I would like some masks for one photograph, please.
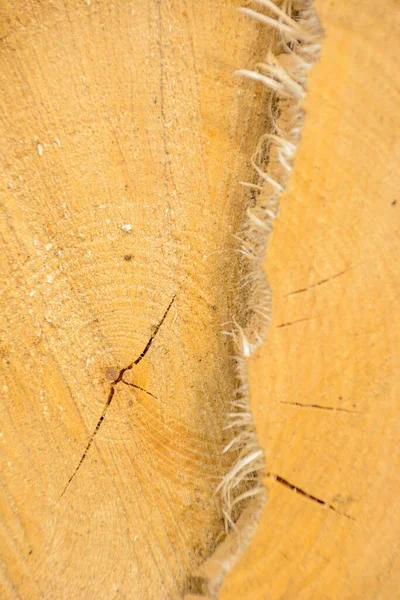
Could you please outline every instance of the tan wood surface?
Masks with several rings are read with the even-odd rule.
[[[198,585],[191,575],[213,550],[225,531],[218,498],[213,493],[233,458],[221,455],[229,437],[223,427],[234,386],[231,342],[221,334],[222,325],[232,318],[235,234],[243,215],[243,194],[237,182],[250,176],[249,158],[263,127],[262,95],[250,85],[241,89],[231,72],[262,52],[268,32],[236,13],[238,2],[134,1],[2,1],[0,5],[2,302],[0,319],[2,358],[0,419],[1,423],[1,548],[2,552],[1,599],[176,598]],[[173,298],[173,303],[144,358],[131,369],[155,331]]]
[[[307,118],[289,187],[283,199],[265,264],[273,294],[273,320],[266,341],[250,362],[251,401],[261,442],[266,452],[269,498],[257,533],[240,563],[228,576],[220,594],[221,600],[363,600],[400,598],[400,469],[399,326],[400,118],[399,71],[400,7],[398,1],[369,2],[316,0],[315,5],[325,31],[321,59],[311,72],[306,102]]]
[[[249,158],[265,125],[263,97],[254,85],[238,85],[230,73],[259,57],[269,35],[257,25],[235,14],[236,2],[33,1],[0,1],[1,232],[7,251],[2,253],[1,348],[1,528],[1,599],[177,598],[197,585],[192,575],[221,539],[224,531],[214,486],[229,465],[220,453],[228,435],[222,429],[234,385],[229,341],[220,336],[222,324],[230,319],[235,301],[234,234],[240,225],[245,202],[236,182],[250,176]],[[395,145],[398,107],[398,2],[317,1],[316,6],[326,32],[321,61],[311,74],[303,139],[266,261],[275,304],[269,336],[250,363],[252,408],[267,461],[269,499],[254,540],[223,586],[220,599],[391,599],[399,597],[400,480],[398,443],[400,432],[398,400],[398,229],[399,147]],[[111,392],[111,406],[85,454]],[[137,367],[125,371],[141,354],[151,338],[150,348]]]

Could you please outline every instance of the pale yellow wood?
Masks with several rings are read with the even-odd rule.
[[[234,388],[232,344],[220,331],[232,317],[235,234],[243,215],[244,196],[237,181],[250,177],[249,157],[265,125],[264,98],[253,86],[241,87],[231,72],[259,56],[269,33],[236,13],[238,2],[132,1],[1,1],[0,55],[2,295],[1,312],[2,361],[0,418],[1,424],[2,598],[48,599],[110,598],[177,598],[202,584],[191,579],[199,564],[211,554],[225,532],[219,502],[213,493],[233,458],[221,455],[229,436],[222,426]],[[174,302],[143,361],[124,373],[124,380],[146,391],[116,381],[142,352],[173,298]],[[92,442],[93,433],[113,389],[115,394]]]
[[[223,322],[231,318],[236,286],[232,235],[241,221],[244,202],[236,181],[250,177],[249,158],[265,125],[265,102],[253,85],[240,86],[229,76],[235,68],[248,66],[262,55],[269,34],[234,13],[239,2],[122,1],[20,2],[0,1],[1,232],[6,251],[2,253],[1,378],[1,553],[0,597],[6,599],[177,598],[200,582],[190,578],[222,537],[222,522],[213,490],[227,466],[220,453],[226,437],[222,427],[234,384],[229,358],[233,348],[219,335]],[[398,108],[398,2],[316,1],[326,34],[321,62],[312,72],[303,140],[265,264],[274,296],[274,316],[269,335],[250,365],[252,405],[269,472],[282,480],[265,479],[270,495],[258,531],[245,556],[228,577],[220,595],[221,599],[392,599],[398,597],[399,482],[398,353],[398,148],[395,144]],[[145,359],[124,378],[154,395],[117,383],[111,407],[85,459],[62,498],[58,499],[77,465],[103,409],[114,380],[140,354],[175,294],[174,302]],[[308,494],[308,498],[282,484],[283,479]]]
[[[400,597],[400,541],[399,296],[399,217],[400,205],[399,82],[399,2],[316,1],[316,7],[326,32],[321,60],[311,73],[302,140],[287,193],[282,197],[281,210],[265,263],[273,293],[274,318],[266,341],[250,362],[251,400],[260,439],[266,453],[267,470],[323,502],[325,506],[289,488],[271,476],[265,480],[270,494],[258,531],[240,563],[226,579],[220,595],[221,600],[392,600]]]

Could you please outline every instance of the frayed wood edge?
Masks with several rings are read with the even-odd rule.
[[[196,575],[204,580],[203,596],[187,595],[185,600],[216,599],[224,576],[243,553],[255,530],[267,499],[267,491],[263,481],[265,473],[265,454],[259,443],[250,406],[247,369],[247,361],[265,337],[271,317],[271,293],[263,266],[273,222],[279,213],[279,198],[286,186],[299,140],[304,117],[301,102],[306,94],[306,82],[308,71],[319,57],[322,34],[320,23],[310,0],[252,0],[256,9],[247,7],[239,8],[239,12],[274,30],[275,36],[265,58],[251,69],[239,69],[235,74],[267,87],[271,93],[268,109],[271,123],[271,130],[262,135],[251,159],[256,181],[240,183],[252,190],[253,196],[248,208],[243,230],[237,237],[240,241],[239,251],[243,258],[243,277],[241,288],[245,293],[247,307],[240,322],[236,319],[227,334],[233,337],[237,348],[236,365],[237,390],[228,415],[226,428],[232,431],[232,439],[223,452],[235,451],[235,462],[218,486],[227,535],[211,557],[199,569]],[[234,522],[234,513],[241,507],[240,515]]]

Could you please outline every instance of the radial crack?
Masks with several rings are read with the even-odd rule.
[[[317,316],[313,317],[305,318],[298,319],[293,321],[280,324],[275,327],[279,328],[288,327],[288,326],[302,322],[313,320],[317,318]]]
[[[110,385],[110,390],[101,415],[91,435],[84,451],[77,466],[65,486],[60,496],[58,501],[61,499],[67,490],[70,484],[76,475],[85,459],[90,448],[91,447],[110,406],[115,393],[115,387],[121,381],[127,385],[131,385],[147,393],[152,396],[149,392],[133,384],[130,384],[123,380],[123,375],[141,362],[148,352],[157,334],[165,320],[175,299],[175,295],[174,295],[163,315],[160,321],[159,321],[141,354],[131,363],[126,367],[122,368],[118,376]]]
[[[346,518],[354,521],[355,519],[349,515],[345,513],[338,511],[335,506],[315,496],[310,494],[298,487],[292,484],[285,479],[276,474],[272,473],[267,473],[267,477],[271,477],[277,481],[277,482],[304,497],[310,500],[326,507],[338,514]]]
[[[281,401],[278,403],[293,406],[297,406],[303,408],[313,408],[323,410],[351,413],[352,414],[360,414],[359,411],[356,411],[348,409],[341,407],[331,407],[314,404],[306,404],[297,402]]]
[[[153,394],[147,390],[133,383],[128,382],[123,379],[122,378],[121,382],[128,386],[132,387],[141,391],[147,394],[157,400],[159,399]]]
[[[366,263],[368,261],[362,261],[360,264],[352,265],[345,269],[333,275],[308,286],[294,291],[286,294],[287,297],[302,293],[319,286],[331,281],[356,268]]]

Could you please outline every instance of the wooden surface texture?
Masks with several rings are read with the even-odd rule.
[[[251,65],[266,49],[269,32],[234,12],[241,2],[215,1],[0,0],[0,16],[1,304],[0,459],[1,463],[0,596],[3,600],[174,599],[197,587],[196,569],[223,537],[223,523],[214,489],[232,460],[220,454],[229,436],[223,429],[228,403],[234,393],[231,342],[220,334],[236,305],[235,239],[247,200],[236,182],[251,177],[250,156],[266,127],[265,98],[256,85],[239,83],[230,75],[234,69]],[[316,0],[315,5],[325,31],[321,59],[311,72],[302,140],[265,263],[273,294],[274,317],[267,338],[249,363],[252,409],[266,460],[268,500],[254,539],[221,588],[220,600],[393,600],[400,597],[400,496],[399,337],[399,59],[399,3],[395,1]]]
[[[220,600],[391,600],[400,597],[400,445],[399,344],[400,148],[400,71],[399,67],[400,7],[398,1],[369,2],[316,0],[315,5],[325,31],[321,59],[310,74],[308,96],[304,104],[307,115],[292,177],[281,203],[281,209],[265,263],[273,294],[273,321],[264,344],[250,362],[251,402],[261,443],[266,452],[269,498],[258,530],[243,559],[225,581]]]

